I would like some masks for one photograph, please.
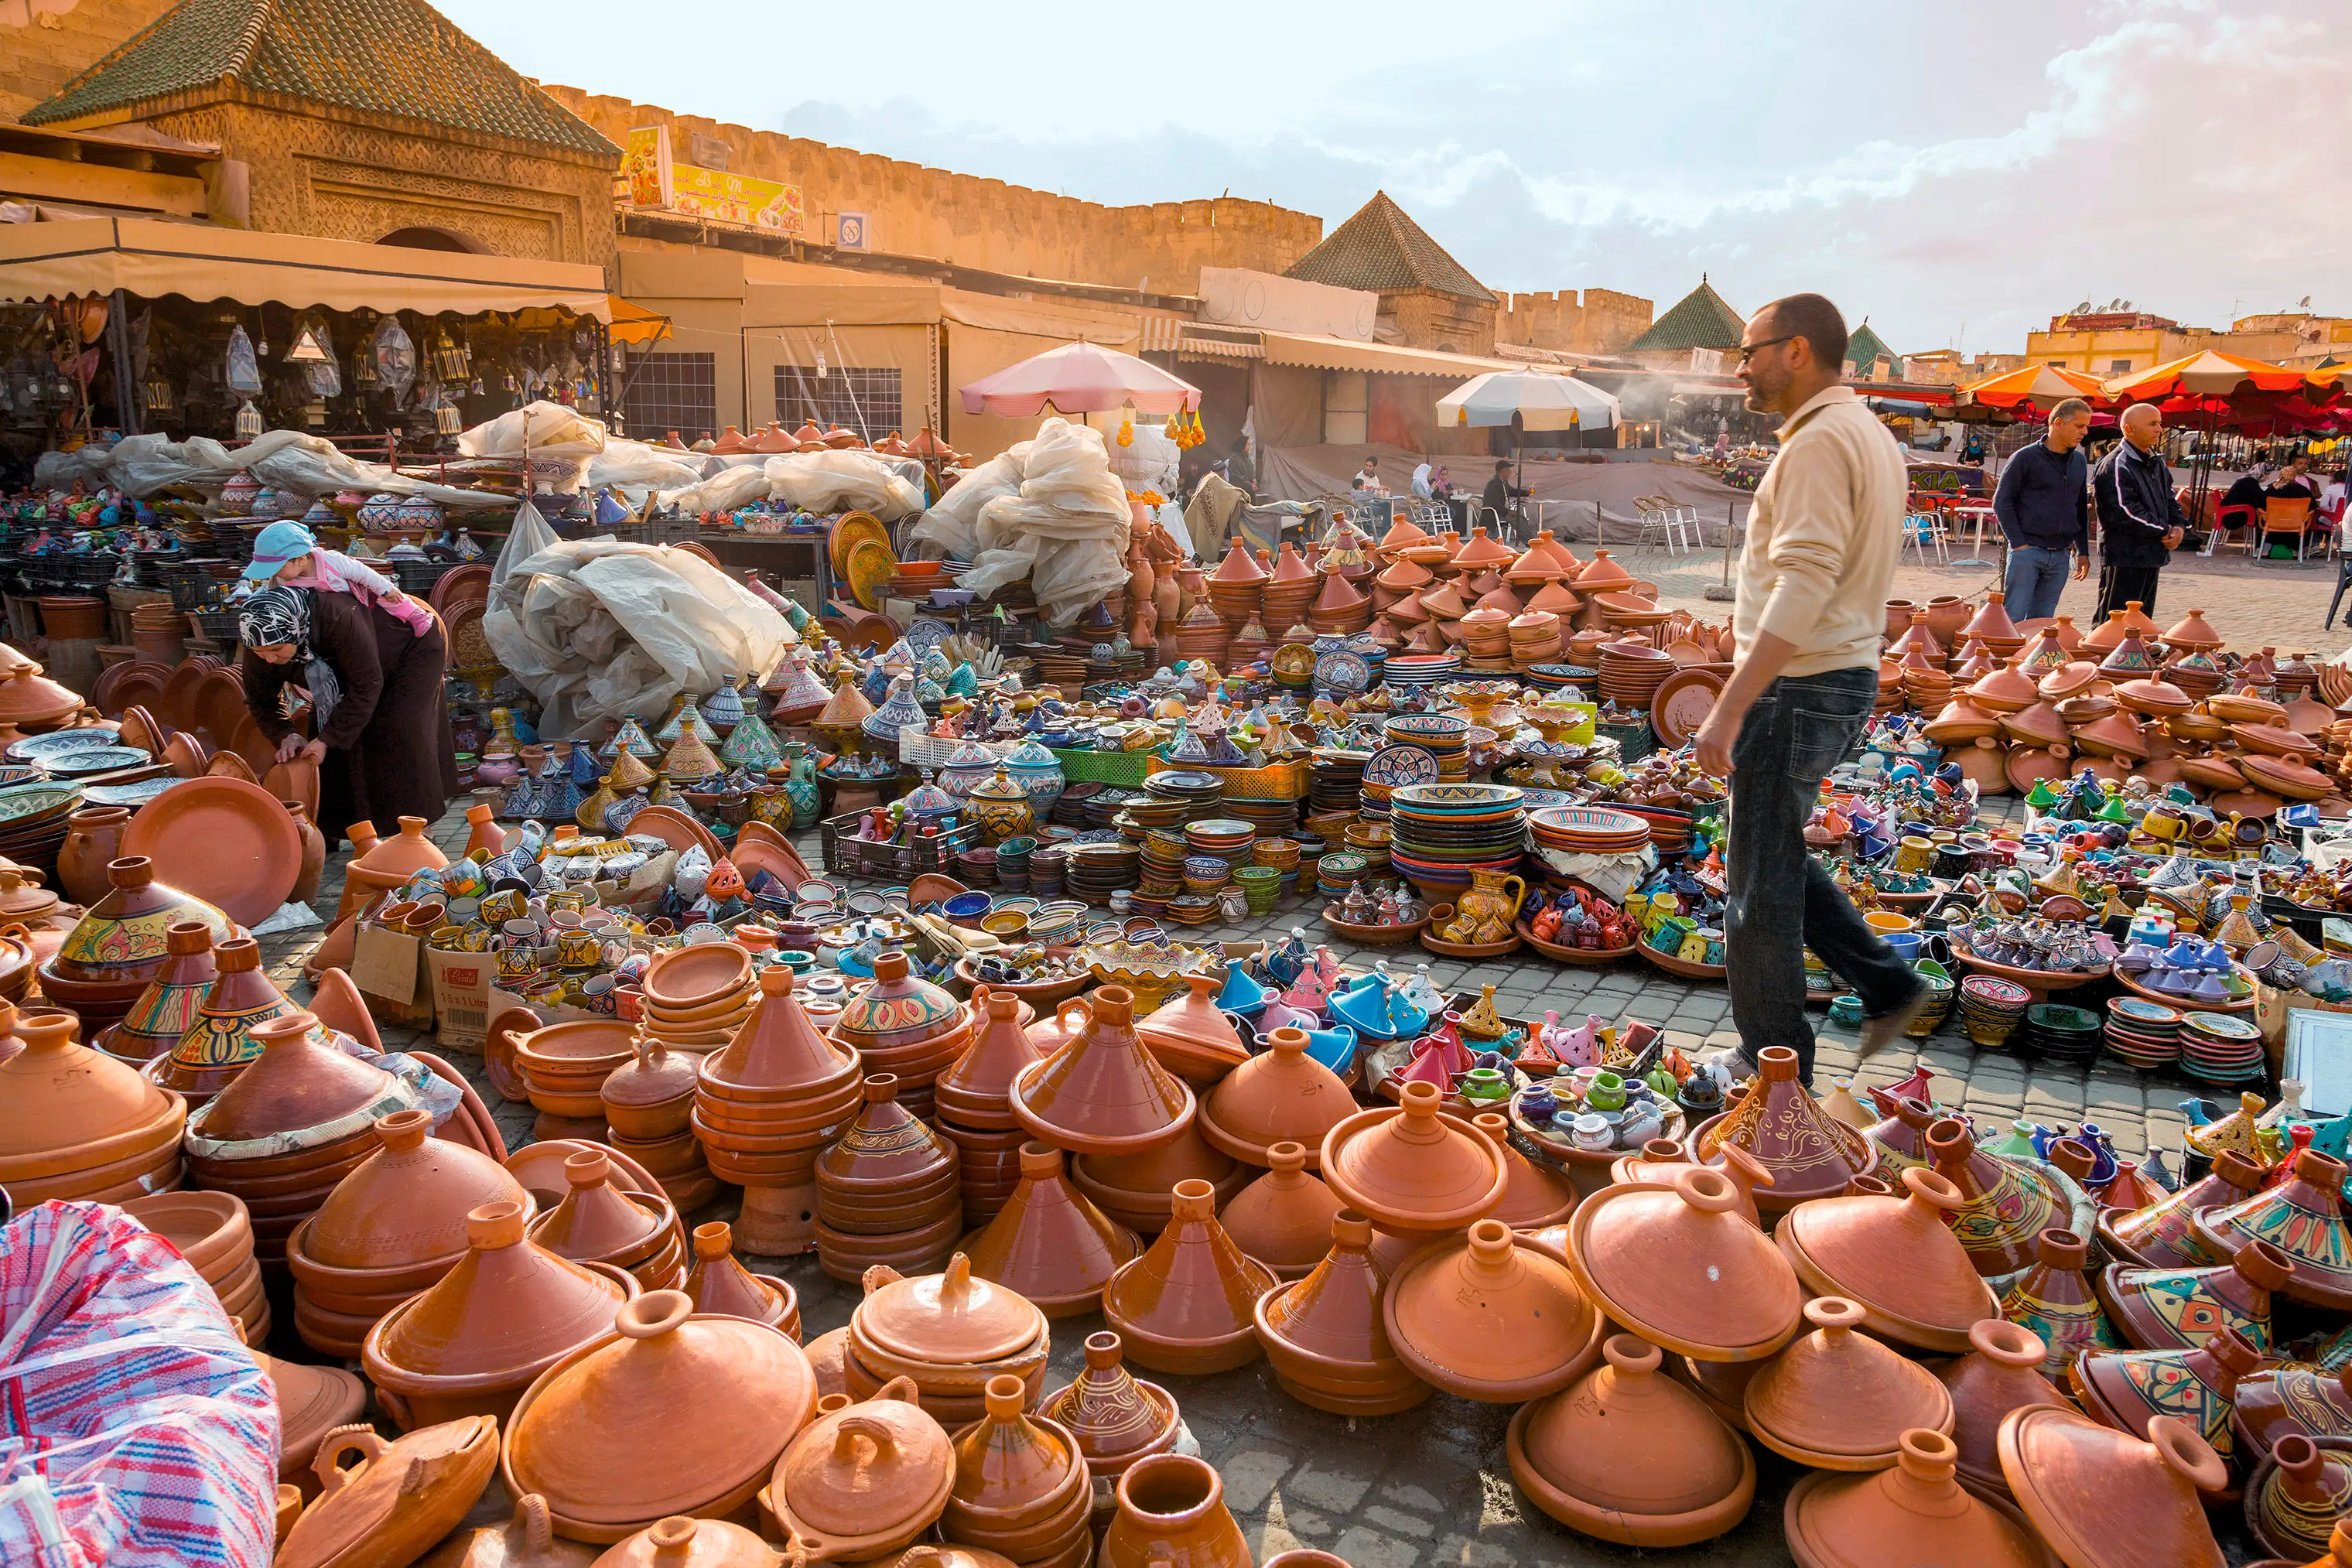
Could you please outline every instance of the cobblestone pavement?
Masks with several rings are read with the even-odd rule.
[[[1286,1396],[1264,1361],[1207,1379],[1147,1374],[1174,1393],[1259,1561],[1297,1544],[1330,1550],[1357,1568],[1505,1568],[1513,1563],[1707,1565],[1711,1568],[1766,1568],[1790,1563],[1780,1521],[1783,1500],[1804,1470],[1760,1448],[1756,1504],[1741,1526],[1714,1542],[1646,1553],[1582,1538],[1538,1512],[1510,1482],[1504,1432],[1513,1408],[1435,1395],[1425,1406],[1392,1417],[1351,1419],[1308,1409]],[[2116,1067],[2064,1068],[1975,1051],[1954,1028],[1915,1048],[1911,1042],[1860,1064],[1853,1035],[1824,1030],[1817,1082],[1858,1070],[1863,1083],[1893,1082],[1921,1059],[1946,1081],[1941,1095],[1985,1119],[2095,1120],[2130,1155],[2152,1145],[2177,1153],[2183,1124],[2175,1103],[2191,1092],[2185,1079],[2147,1079]],[[1687,1047],[1728,1035],[1728,997],[1719,984],[1685,982],[1634,960],[1609,971],[1573,969],[1534,956],[1469,964],[1423,953],[1438,985],[1451,989],[1492,983],[1506,1016],[1538,1017],[1545,1009],[1651,1022]],[[806,1338],[845,1324],[856,1295],[820,1271],[813,1256],[752,1263],[790,1281],[800,1294]],[[483,1074],[480,1056],[385,1029],[386,1046],[414,1043],[436,1050],[473,1078],[511,1147],[530,1141],[530,1107],[501,1103]],[[1048,1387],[1068,1382],[1083,1365],[1083,1340],[1103,1324],[1093,1315],[1055,1322]],[[271,976],[298,1000],[310,993],[298,964],[320,933],[268,941]],[[1302,907],[1216,930],[1224,938],[1281,935],[1297,924],[1316,936],[1320,924]],[[2257,1556],[2231,1508],[2213,1515],[2233,1563]],[[435,824],[433,838],[455,854],[468,831],[461,814]],[[330,912],[339,896],[344,852],[336,852],[316,902]],[[503,1523],[509,1507],[495,1480],[475,1518]],[[282,1309],[279,1352],[308,1360]],[[730,1218],[736,1204],[731,1195],[688,1222]],[[1365,961],[1416,949],[1360,949],[1342,956]],[[819,855],[813,833],[800,847],[814,866]]]

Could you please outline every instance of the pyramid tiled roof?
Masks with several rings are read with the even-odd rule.
[[[1285,276],[1353,289],[1391,292],[1427,288],[1465,298],[1490,302],[1495,296],[1381,191],[1370,200],[1286,271]]]
[[[421,0],[183,0],[24,115],[27,124],[58,124],[110,114],[236,82],[249,89],[363,113],[418,120],[488,136],[542,144],[597,158],[617,158],[619,149]]]
[[[1859,372],[1866,374],[1878,358],[1883,356],[1890,360],[1899,373],[1903,361],[1869,325],[1866,319],[1851,333],[1844,361]]]
[[[1723,299],[1703,275],[1702,283],[1619,352],[1680,351],[1696,348],[1733,350],[1738,348],[1745,328],[1745,319]]]

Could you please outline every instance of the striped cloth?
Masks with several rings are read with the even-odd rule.
[[[135,1568],[217,1564],[267,1568],[273,1553],[279,1421],[273,1388],[202,1279],[172,1245],[113,1206],[46,1202],[0,1228],[0,1561],[15,1568]]]

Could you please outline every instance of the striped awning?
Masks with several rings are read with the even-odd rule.
[[[1181,356],[1213,359],[1261,359],[1265,357],[1263,336],[1257,329],[1186,324],[1176,349]]]

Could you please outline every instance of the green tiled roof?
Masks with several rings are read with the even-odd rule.
[[[1391,292],[1427,288],[1465,298],[1490,302],[1495,296],[1381,191],[1286,272],[1288,277],[1353,289]]]
[[[1890,360],[1899,373],[1903,360],[1877,335],[1865,319],[1851,332],[1845,361],[1858,371],[1867,373],[1877,358],[1883,356]]]
[[[27,124],[58,123],[118,111],[233,79],[247,88],[362,113],[406,118],[479,134],[544,144],[599,157],[617,157],[617,148],[421,0],[183,0],[25,115]]]
[[[1738,350],[1745,329],[1745,319],[1729,306],[1703,277],[1701,285],[1657,319],[1640,336],[1618,352],[1664,351],[1681,352],[1691,349]]]

